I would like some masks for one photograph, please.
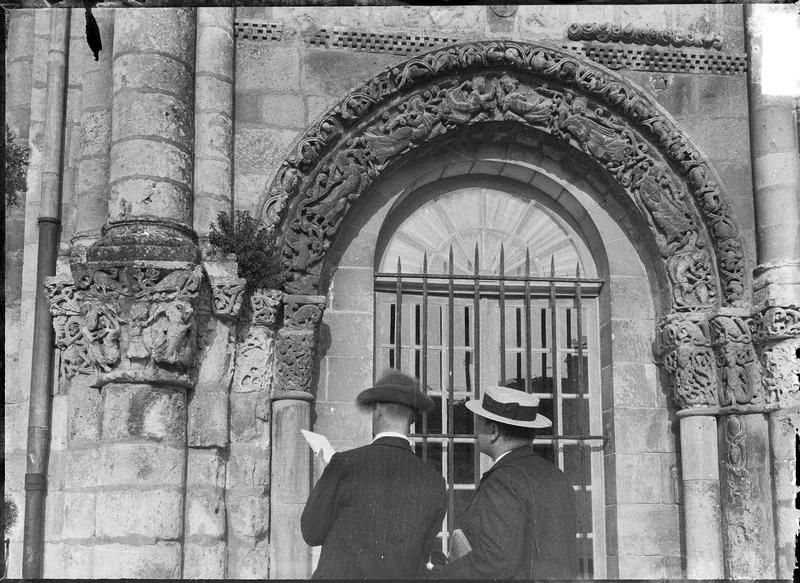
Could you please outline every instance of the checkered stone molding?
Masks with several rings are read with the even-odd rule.
[[[585,41],[561,44],[561,48],[590,59],[609,68],[658,72],[733,75],[745,74],[747,67],[745,54],[710,52],[702,50],[659,49],[647,47]],[[412,55],[458,42],[459,38],[433,35],[393,32],[372,32],[335,27],[318,29],[304,40],[310,46],[401,55]],[[236,37],[243,40],[278,41],[283,40],[284,24],[249,20],[236,22]]]

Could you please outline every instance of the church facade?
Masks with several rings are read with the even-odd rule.
[[[582,578],[792,578],[797,521],[796,441],[800,423],[800,172],[796,102],[762,91],[765,7],[735,5],[441,6],[115,8],[101,4],[93,10],[103,47],[95,57],[87,44],[85,12],[77,9],[12,10],[7,18],[6,123],[18,142],[32,149],[22,202],[6,209],[5,491],[22,515],[9,534],[9,576],[87,578],[308,578],[319,555],[300,536],[299,517],[318,471],[300,429],[323,433],[338,451],[370,440],[370,417],[355,406],[355,396],[390,366],[417,376],[437,406],[411,429],[418,454],[443,473],[448,489],[448,512],[439,537],[445,551],[462,505],[491,463],[475,446],[473,418],[462,404],[497,383],[535,393],[554,427],[536,436],[533,448],[568,474],[576,493]],[[258,287],[243,277],[244,265],[209,241],[219,212],[247,211],[276,238],[279,287]]]

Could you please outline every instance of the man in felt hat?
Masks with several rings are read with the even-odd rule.
[[[408,434],[416,413],[430,410],[435,403],[421,391],[417,380],[397,370],[389,370],[370,388],[357,395],[357,404],[371,409],[374,438],[370,445],[334,454],[311,493],[301,518],[301,528],[304,539],[311,546],[322,545],[318,566],[312,577],[316,579],[350,578],[360,579],[424,577],[430,554],[436,550],[436,536],[440,529],[448,505],[443,477],[416,456]]]
[[[480,401],[468,401],[465,406],[475,414],[477,443],[479,450],[493,458],[494,464],[483,476],[475,494],[465,507],[463,530],[472,550],[435,573],[436,577],[465,579],[573,579],[578,577],[578,564],[576,552],[576,520],[573,488],[564,473],[532,451],[532,442],[536,428],[550,427],[552,422],[538,413],[538,398],[510,387],[487,387]]]

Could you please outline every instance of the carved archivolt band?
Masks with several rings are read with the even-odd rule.
[[[574,23],[567,29],[567,35],[570,40],[583,41],[616,42],[644,44],[650,46],[659,45],[664,46],[713,48],[718,50],[722,48],[723,38],[717,33],[701,34],[687,33],[670,29],[660,29],[635,27],[630,24],[623,26],[607,23]]]
[[[617,179],[647,222],[659,247],[672,288],[673,302],[677,309],[741,304],[746,277],[739,230],[719,181],[710,164],[667,113],[637,87],[608,70],[555,49],[519,42],[492,41],[454,45],[411,59],[376,76],[351,93],[304,134],[280,168],[262,208],[262,219],[269,225],[283,224],[283,264],[287,277],[286,290],[292,293],[316,293],[324,257],[346,213],[369,185],[396,159],[427,141],[467,125],[500,121],[515,123],[546,133],[594,158]],[[716,268],[710,254],[716,254]]]

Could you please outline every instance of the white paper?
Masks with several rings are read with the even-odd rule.
[[[322,451],[323,459],[326,464],[329,463],[335,451],[327,438],[321,434],[301,429],[302,434],[311,448],[315,455]]]

